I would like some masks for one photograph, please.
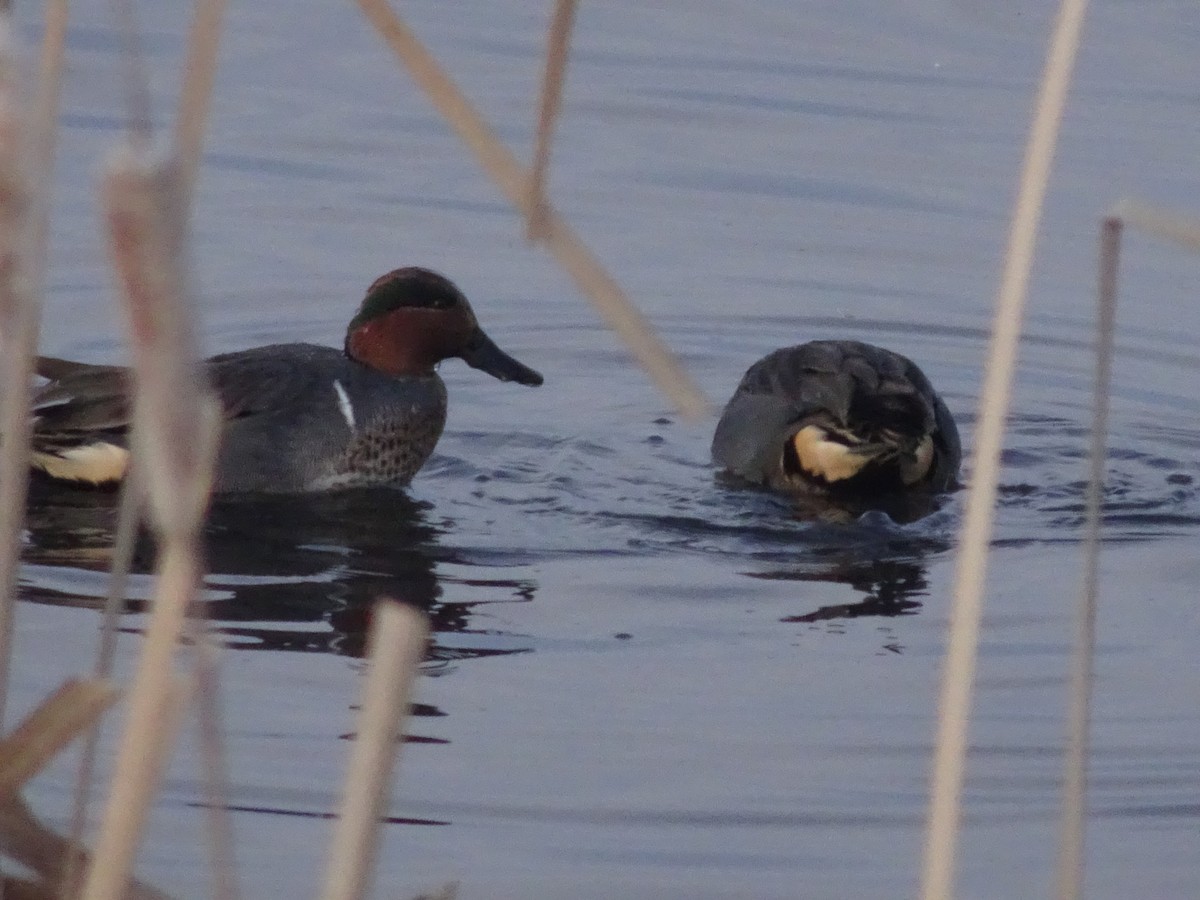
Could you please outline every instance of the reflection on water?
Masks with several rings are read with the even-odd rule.
[[[284,808],[276,806],[266,806],[239,804],[227,804],[222,808],[234,813],[243,813],[300,818],[323,821],[331,821],[338,819],[339,813],[331,811],[301,810]],[[382,816],[379,821],[389,825],[428,826],[446,826],[452,824],[448,821],[432,819],[401,816]],[[205,808],[207,804],[199,803],[188,804],[195,808]]]
[[[867,617],[891,617],[914,614],[921,609],[922,599],[928,592],[927,558],[943,556],[951,547],[950,515],[919,522],[953,500],[952,495],[935,498],[924,496],[909,498],[914,502],[898,507],[909,513],[921,513],[896,519],[881,510],[851,511],[839,506],[836,517],[825,513],[817,524],[812,524],[791,549],[756,550],[746,554],[746,559],[758,565],[742,572],[747,577],[766,581],[847,586],[861,597],[853,602],[820,605],[780,619],[784,623],[803,623]],[[820,590],[816,596],[828,596],[828,590]]]
[[[866,496],[803,494],[781,495],[789,505],[792,517],[802,522],[849,525],[878,514],[898,524],[913,524],[945,507],[950,495],[922,490],[906,491]],[[728,487],[755,490],[764,489],[751,484],[728,472],[719,472],[717,482]]]
[[[929,584],[925,570],[918,562],[906,560],[873,560],[865,562],[851,561],[832,564],[830,568],[821,572],[781,572],[759,573],[753,577],[813,581],[843,582],[863,594],[863,599],[857,603],[823,606],[811,612],[783,618],[783,622],[811,622],[872,616],[890,617],[915,613],[923,605],[916,598],[926,596]]]
[[[323,652],[356,657],[363,655],[373,602],[383,595],[415,606],[429,615],[434,639],[426,660],[434,668],[449,661],[526,652],[517,640],[500,641],[492,631],[471,628],[473,612],[492,603],[528,602],[534,598],[536,583],[527,578],[439,576],[439,564],[460,572],[470,564],[439,544],[440,529],[428,520],[429,506],[392,489],[366,489],[316,495],[215,499],[205,532],[205,547],[210,573],[205,580],[204,611],[233,649]],[[76,489],[39,482],[32,489],[27,528],[24,598],[55,605],[96,606],[102,602],[111,558],[117,499],[116,492]],[[144,533],[140,536],[134,571],[141,575],[153,568],[153,541]],[[149,586],[135,579],[126,611],[142,612]],[[443,600],[443,582],[456,585],[455,600]]]

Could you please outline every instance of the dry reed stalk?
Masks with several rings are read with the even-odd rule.
[[[49,829],[34,817],[20,797],[16,795],[0,799],[0,851],[39,875],[46,884],[48,893],[61,883],[64,863],[71,845],[60,835]],[[125,896],[125,900],[167,900],[167,895],[148,885],[133,880]],[[86,859],[88,854],[80,848],[76,848]],[[73,891],[71,897],[78,896]]]
[[[975,440],[976,444],[956,572],[954,598],[942,679],[922,879],[923,900],[948,900],[952,898],[971,701],[976,663],[988,551],[991,538],[1003,432],[1008,410],[1024,305],[1042,208],[1087,0],[1062,0],[1032,122],[996,305]]]
[[[546,65],[544,72],[536,135],[535,152],[526,210],[527,238],[532,241],[546,237],[545,215],[546,199],[546,186],[554,128],[561,109],[561,100],[570,43],[577,6],[576,0],[557,0],[547,39]]]
[[[198,0],[191,28],[175,130],[175,149],[180,171],[181,190],[185,204],[190,204],[202,153],[215,77],[222,25],[227,0]]]
[[[148,160],[126,149],[112,160],[105,175],[103,191],[115,266],[124,290],[134,364],[132,447],[148,491],[147,504],[161,543],[156,593],[129,699],[129,710],[93,862],[87,873],[83,895],[90,900],[116,900],[125,890],[151,796],[146,768],[161,769],[174,734],[163,734],[162,718],[176,711],[171,698],[176,646],[201,580],[199,537],[211,485],[217,438],[218,406],[203,379],[184,293],[183,240],[186,223],[181,211],[179,176],[169,161]]]
[[[1194,251],[1200,251],[1200,221],[1179,215],[1129,198],[1117,204],[1112,211],[1112,216],[1123,221],[1124,225],[1131,226],[1179,244]]]
[[[0,170],[0,259],[2,263],[0,294],[0,384],[12,386],[29,384],[37,341],[47,244],[51,178],[55,154],[67,18],[67,0],[51,0],[46,4],[44,38],[39,60],[37,91],[32,118],[23,129],[17,109],[18,97],[8,19],[0,20]],[[4,435],[0,452],[0,731],[3,726],[12,639],[12,605],[15,601],[16,571],[19,561],[19,536],[26,500],[31,427],[27,391],[12,389],[0,395],[0,435]],[[27,180],[22,177],[22,166],[28,166],[32,175]],[[26,140],[27,157],[23,155],[21,136]]]
[[[0,588],[0,732],[3,726],[12,650],[13,617],[27,489],[30,435],[29,394],[23,387],[31,382],[32,360],[37,341],[38,299],[31,286],[29,266],[29,187],[25,170],[25,142],[26,122],[22,114],[16,55],[7,19],[0,19],[0,384],[7,388],[0,392]]]
[[[113,0],[114,17],[121,42],[120,60],[126,97],[127,131],[130,140],[141,150],[147,149],[153,139],[152,110],[150,81],[136,16],[136,5],[134,0]]]
[[[51,888],[43,883],[17,878],[0,875],[0,898],[7,900],[53,900],[55,895]]]
[[[100,631],[100,639],[93,671],[95,678],[108,678],[111,674],[117,646],[117,625],[125,600],[129,573],[136,542],[140,513],[141,483],[138,466],[130,464],[121,485],[112,564]],[[70,845],[81,851],[94,780],[96,756],[101,729],[97,728],[87,732],[81,751],[74,790],[71,823],[68,835]],[[71,854],[65,864],[65,873],[62,880],[63,890],[60,900],[69,900],[75,893],[71,887],[77,884],[79,866],[83,863],[81,852]]]
[[[177,735],[194,686],[193,681],[167,672],[155,693],[156,706],[152,709],[154,734],[133,744],[125,740],[121,744],[110,802],[82,888],[78,895],[83,900],[122,900],[126,897],[131,878],[132,863],[143,827],[169,759],[169,751]],[[131,708],[131,721],[136,709]]]
[[[177,167],[168,159],[151,160],[125,149],[110,162],[103,187],[114,264],[123,287],[135,374],[133,393],[133,450],[144,477],[151,519],[164,542],[192,543],[198,534],[207,508],[218,436],[219,406],[204,377],[184,290],[183,252],[186,224]]]
[[[228,779],[224,738],[220,725],[221,721],[219,701],[221,697],[218,660],[219,649],[201,619],[193,618],[191,630],[195,676],[198,690],[197,717],[201,761],[203,766],[207,832],[210,855],[210,869],[213,879],[213,896],[219,900],[238,900],[241,892],[236,877],[236,860],[232,822],[229,806]]]
[[[206,798],[206,819],[215,897],[219,900],[236,900],[241,894],[234,874],[236,869],[232,822],[228,807],[228,783],[224,737],[220,726],[218,649],[201,621],[194,621],[192,631],[195,672],[200,694],[197,719]],[[189,44],[174,135],[175,155],[179,170],[181,213],[185,221],[189,218],[206,133],[223,21],[227,0],[198,0],[189,34]]]
[[[104,712],[117,699],[118,691],[114,685],[104,680],[69,679],[35,709],[8,735],[0,743],[0,796],[15,793],[85,729],[90,729]]]
[[[544,243],[651,377],[685,417],[697,420],[709,414],[711,404],[617,283],[552,206],[546,203],[543,211]],[[476,157],[483,170],[522,214],[528,216],[530,175],[508,148],[501,142],[457,86],[384,0],[358,0],[359,6],[434,105]]]
[[[1122,223],[1118,218],[1108,218],[1102,223],[1098,287],[1098,309],[1092,433],[1089,460],[1089,477],[1086,499],[1083,579],[1078,608],[1077,627],[1072,662],[1058,874],[1058,897],[1062,900],[1075,900],[1080,897],[1084,870],[1084,848],[1086,825],[1086,801],[1091,697],[1093,674],[1100,538],[1109,409],[1109,402],[1118,282],[1118,269]]]
[[[182,219],[188,219],[205,136],[226,0],[203,0],[197,3],[191,28],[174,137],[179,176],[178,202]],[[227,808],[222,798],[224,781],[214,786],[211,775],[223,773],[223,746],[217,722],[208,720],[217,703],[214,651],[200,626],[195,633],[197,652],[197,678],[201,682],[198,720],[205,768],[210,772],[208,814],[211,847],[220,864],[213,866],[217,876],[216,897],[229,899],[238,896],[236,886],[232,881],[232,845]],[[141,519],[142,493],[137,468],[131,465],[122,484],[110,582],[105,607],[95,671],[100,678],[109,675],[116,647],[116,628]],[[86,822],[99,732],[91,732],[84,747],[77,776],[71,832],[72,840],[81,841]],[[69,876],[64,883],[74,883]]]
[[[379,820],[389,800],[392,771],[399,747],[400,725],[408,709],[412,685],[427,644],[429,626],[425,616],[412,607],[385,599],[376,605],[369,642],[368,663],[356,738],[352,749],[339,816],[331,842],[322,900],[358,900],[368,889],[378,843]]]
[[[69,5],[68,0],[46,0],[43,42],[39,58],[37,90],[30,133],[33,194],[33,240],[31,265],[35,285],[40,292],[44,277],[47,254],[49,217],[51,201],[50,187],[56,153],[58,129],[57,124],[60,109]]]

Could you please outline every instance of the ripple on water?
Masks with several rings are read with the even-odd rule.
[[[814,521],[779,495],[730,483],[714,473],[708,460],[708,427],[688,426],[661,412],[618,405],[580,419],[558,414],[525,431],[449,430],[411,492],[371,491],[321,497],[221,501],[209,530],[213,614],[229,620],[325,620],[330,609],[352,607],[377,593],[396,594],[426,608],[437,608],[446,579],[471,582],[473,567],[486,571],[479,581],[501,603],[533,593],[526,579],[493,578],[495,570],[519,569],[542,560],[598,555],[679,559],[694,555],[742,560],[747,575],[757,578],[829,579],[857,585],[869,607],[882,597],[915,598],[927,560],[949,552],[961,520],[962,492],[945,497],[932,513],[901,524],[881,513]],[[994,540],[998,546],[1052,545],[1081,540],[1090,416],[1089,349],[1077,322],[1042,322],[1028,349],[1005,443]],[[1188,428],[1187,360],[1155,333],[1161,383],[1179,388],[1156,391],[1153,406],[1138,385],[1116,385],[1104,501],[1104,540],[1123,543],[1195,532],[1200,522],[1200,431]],[[920,361],[955,413],[970,448],[977,364],[986,342],[984,332],[947,322],[936,330],[867,320],[738,320],[685,326],[680,337],[700,370],[722,372],[729,387],[763,350],[762,333],[855,337],[892,347]],[[113,516],[113,494],[54,490],[34,492],[25,580],[28,597],[62,603],[101,597]],[[613,396],[623,396],[621,380],[641,377],[627,369],[614,378]],[[307,633],[292,644],[321,650],[321,643]],[[446,621],[456,621],[477,601],[467,600]]]

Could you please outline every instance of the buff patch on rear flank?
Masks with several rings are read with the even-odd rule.
[[[854,477],[870,461],[870,457],[859,454],[846,444],[828,439],[826,430],[816,425],[807,425],[793,436],[792,440],[798,461],[806,473],[829,482],[841,481]]]
[[[90,483],[95,485],[117,482],[123,478],[128,468],[129,451],[125,448],[104,441],[66,449],[58,453],[33,451],[30,464],[36,469],[55,479]]]

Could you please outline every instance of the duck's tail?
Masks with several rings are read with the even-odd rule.
[[[30,468],[54,480],[97,486],[117,483],[123,479],[128,468],[129,452],[125,444],[125,433],[128,423],[125,369],[113,366],[100,366],[40,355],[35,362],[35,372],[48,382],[35,390],[32,402],[33,428]]]
[[[31,468],[54,480],[99,486],[118,483],[125,477],[129,462],[129,452],[127,448],[107,441],[96,440],[65,447],[48,448],[35,438],[30,460]]]
[[[931,435],[907,436],[890,430],[882,432],[873,439],[865,439],[851,431],[817,424],[807,424],[793,434],[785,452],[785,469],[831,485],[850,481],[871,471],[893,468],[902,485],[910,486],[918,483],[928,475],[935,457],[934,445]]]

